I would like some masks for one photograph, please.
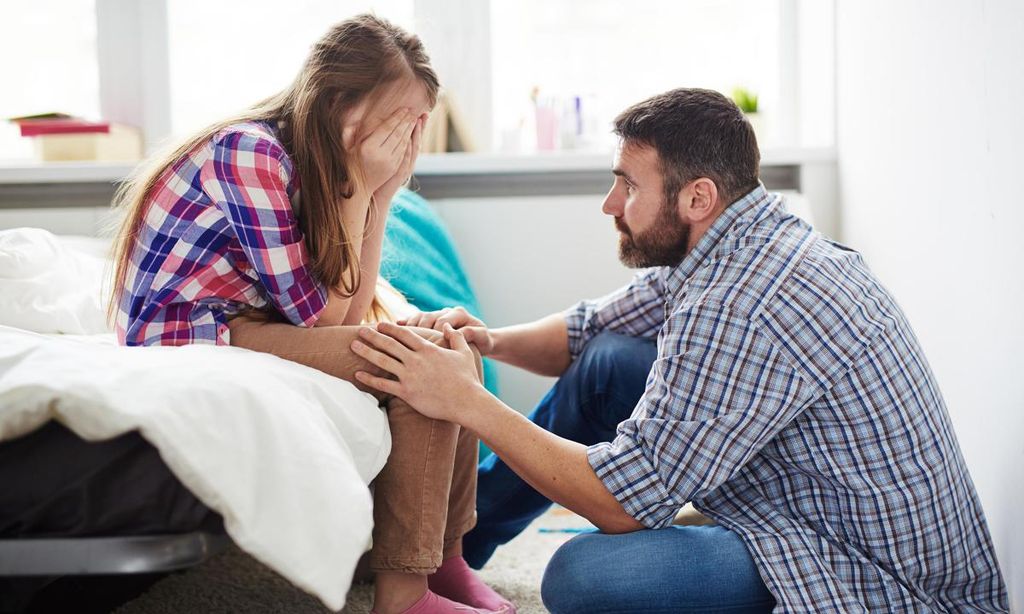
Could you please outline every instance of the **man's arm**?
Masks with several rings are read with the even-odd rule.
[[[493,359],[545,376],[558,377],[567,369],[572,360],[569,350],[567,325],[563,314],[557,313],[533,322],[490,330],[492,341],[492,349],[488,355]]]
[[[489,394],[478,394],[472,401],[473,410],[462,413],[466,427],[473,431],[514,471],[541,494],[586,518],[605,533],[625,533],[646,528],[629,515],[596,475],[588,460],[586,447],[553,434],[536,425]]]
[[[352,344],[353,352],[398,378],[389,379],[362,372],[356,373],[357,380],[373,388],[405,399],[418,411],[432,418],[457,423],[473,431],[518,474],[543,495],[582,515],[606,533],[621,533],[642,529],[642,525],[628,514],[591,468],[586,447],[547,432],[507,406],[487,391],[477,377],[476,358],[463,333],[445,325],[445,336],[454,351],[447,350],[425,341],[408,328],[382,322],[376,329],[366,328],[360,330],[360,339]]]
[[[420,312],[398,322],[402,325],[442,330],[446,324],[462,332],[468,342],[474,345],[482,355],[541,375],[556,377],[561,375],[568,367],[572,360],[569,348],[568,326],[564,314],[556,313],[533,322],[494,329],[490,329],[480,320],[461,307],[453,307],[430,312]]]

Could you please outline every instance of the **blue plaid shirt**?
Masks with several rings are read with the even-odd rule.
[[[678,267],[642,270],[628,286],[601,299],[582,302],[566,314],[572,356],[576,357],[591,337],[604,330],[657,339],[658,353],[643,394],[631,417],[619,425],[616,439],[589,447],[589,461],[598,476],[630,515],[651,529],[666,527],[686,502],[743,538],[781,612],[1007,612],[1008,599],[983,514],[934,377],[903,313],[856,252],[830,241],[784,210],[783,199],[759,187],[726,209]]]

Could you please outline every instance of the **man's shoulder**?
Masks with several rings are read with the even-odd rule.
[[[774,301],[796,271],[815,265],[807,260],[809,254],[820,249],[821,235],[800,219],[785,213],[778,213],[766,217],[724,237],[712,257],[687,280],[683,300],[702,304],[719,305],[736,315],[753,320]]]
[[[712,315],[721,312],[747,321],[777,346],[791,348],[794,360],[802,362],[822,343],[836,342],[863,346],[879,332],[876,318],[869,316],[892,302],[857,252],[825,237],[797,217],[780,213],[725,239],[713,258],[688,280],[676,306],[677,313]]]

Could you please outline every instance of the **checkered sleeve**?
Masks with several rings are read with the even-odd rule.
[[[581,301],[564,312],[568,333],[570,354],[573,360],[581,353],[586,343],[596,335],[606,330],[636,337],[655,338],[664,321],[663,269],[656,268],[640,271],[629,284],[599,299]]]
[[[223,212],[232,227],[247,258],[254,269],[267,299],[293,324],[308,327],[314,325],[327,303],[327,288],[312,275],[305,243],[287,193],[288,178],[293,170],[290,159],[279,143],[265,135],[241,130],[226,130],[213,139],[213,155],[204,165],[200,173],[203,189]]]
[[[750,321],[718,306],[684,307],[669,317],[662,339],[663,349],[654,365],[646,390],[630,418],[620,424],[615,440],[589,447],[589,462],[600,479],[628,513],[649,528],[667,527],[683,504],[718,487],[740,470],[768,441],[797,416],[812,398],[810,388],[789,361]]]

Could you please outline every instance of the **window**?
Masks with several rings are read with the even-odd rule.
[[[292,0],[284,4],[278,0],[236,0],[212,2],[205,0],[174,0],[168,3],[168,21],[172,133],[182,136],[216,120],[239,111],[287,86],[298,73],[311,46],[334,23],[363,12],[372,12],[406,29],[412,29],[414,0],[382,0],[358,2],[339,2],[335,0]]]
[[[623,109],[654,94],[678,87],[704,87],[730,95],[739,86],[759,95],[759,118],[755,123],[762,146],[830,146],[834,143],[833,3],[803,0],[590,0],[521,0],[491,2],[491,38],[494,143],[504,148],[528,124],[534,105],[553,106],[560,119],[582,121],[584,129],[594,133],[584,145],[609,146],[611,120]],[[572,118],[575,97],[580,97],[583,117]]]

